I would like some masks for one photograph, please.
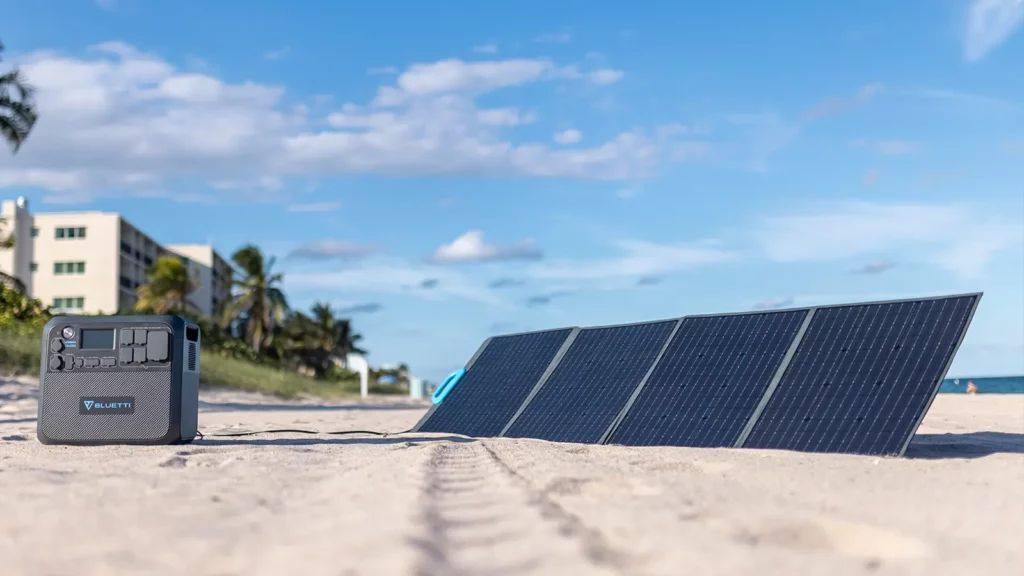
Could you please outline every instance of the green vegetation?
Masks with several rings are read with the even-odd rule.
[[[177,314],[195,321],[201,327],[203,351],[201,372],[204,385],[269,393],[284,397],[300,396],[337,397],[359,393],[359,376],[341,367],[341,362],[350,352],[367,353],[357,345],[361,337],[353,331],[350,321],[336,316],[328,304],[316,302],[309,315],[291,309],[279,286],[281,274],[272,274],[273,258],[266,262],[257,246],[248,245],[237,251],[231,258],[242,273],[233,282],[233,295],[212,318],[202,316],[190,297],[199,287],[198,281],[189,275],[188,267],[177,257],[164,257],[157,260],[148,271],[147,283],[137,288],[138,299],[134,310],[122,310],[119,314]],[[25,297],[17,289],[0,285],[0,372],[7,374],[37,374],[40,363],[42,327],[53,315],[42,302]],[[400,385],[407,382],[406,370],[403,365],[393,376],[400,384],[389,386],[371,385],[371,391],[378,393],[401,393],[408,389]]]

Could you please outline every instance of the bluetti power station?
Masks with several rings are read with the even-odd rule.
[[[191,442],[197,434],[200,338],[200,327],[178,316],[154,315],[150,316],[57,316],[47,323],[43,331],[37,433],[42,444],[102,445],[107,444],[170,444]]]

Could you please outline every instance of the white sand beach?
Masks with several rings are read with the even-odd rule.
[[[655,575],[780,574],[1018,575],[1024,563],[1024,396],[939,396],[905,459],[727,449],[635,448],[562,444],[506,439],[482,440],[423,434],[386,437],[339,437],[290,434],[205,439],[186,446],[73,448],[42,446],[35,438],[35,382],[26,379],[0,382],[0,570],[3,576],[132,574],[259,575],[417,575],[618,574]],[[242,393],[204,390],[200,428],[207,433],[270,427],[403,430],[415,424],[427,407],[402,398],[365,404],[288,402]]]

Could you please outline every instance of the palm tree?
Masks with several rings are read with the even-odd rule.
[[[324,349],[343,359],[350,353],[366,354],[365,350],[358,348],[357,343],[363,336],[353,332],[351,322],[347,319],[335,317],[334,313],[329,304],[316,302],[311,309],[312,319],[320,333],[320,339],[323,344]]]
[[[283,277],[281,273],[271,273],[276,259],[272,257],[266,260],[258,247],[253,245],[246,245],[233,254],[232,259],[242,273],[243,278],[234,280],[233,285],[237,290],[236,294],[225,307],[225,318],[243,322],[246,339],[257,354],[269,346],[273,339],[274,327],[282,324],[289,309],[281,284]]]
[[[34,103],[34,89],[26,83],[24,77],[17,68],[0,75],[0,134],[12,147],[15,154],[27,138],[38,118]],[[4,51],[4,45],[0,41],[0,52]]]
[[[189,295],[199,288],[199,282],[190,277],[188,268],[180,259],[172,256],[166,256],[158,259],[147,272],[148,283],[137,288],[138,299],[135,305],[136,311],[152,311],[159,314],[170,313],[188,313],[199,312],[200,308],[189,299]]]

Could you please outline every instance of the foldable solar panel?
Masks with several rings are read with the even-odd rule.
[[[707,447],[734,446],[740,438],[769,386],[783,364],[808,314],[808,309],[711,316],[684,317],[671,342],[649,378],[637,391],[634,401],[626,408],[625,415],[609,437],[608,443],[641,446],[657,445]]]
[[[452,433],[478,437],[492,437],[498,435],[541,379],[566,342],[573,328],[494,337],[485,342],[466,368],[466,372],[443,400],[432,407],[413,431]]]
[[[503,435],[511,437],[525,437],[564,442],[597,443],[603,440],[607,431],[624,407],[636,388],[647,375],[678,324],[677,320],[660,322],[582,329],[549,377],[510,425]]]
[[[743,447],[883,455],[902,455],[932,402],[973,317],[980,294],[925,299],[816,308],[789,365],[753,427]]]

